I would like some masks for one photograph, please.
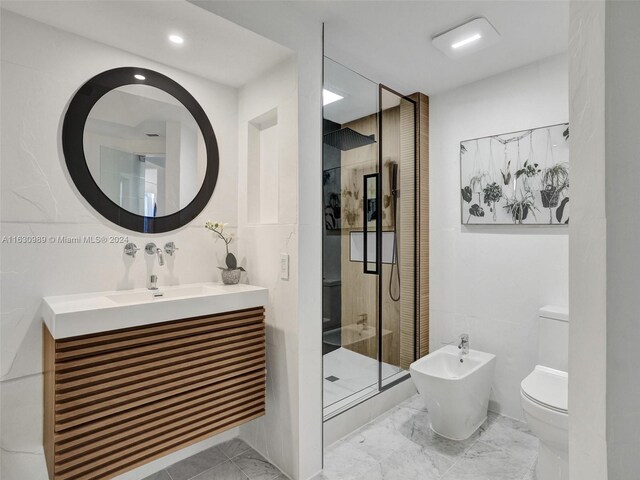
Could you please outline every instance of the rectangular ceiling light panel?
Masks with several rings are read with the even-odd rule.
[[[432,40],[433,45],[449,57],[456,59],[483,49],[489,47],[501,39],[500,35],[487,19],[480,17],[472,20],[438,35],[434,36]]]

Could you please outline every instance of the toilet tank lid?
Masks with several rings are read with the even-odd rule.
[[[556,306],[550,305],[542,307],[539,311],[539,317],[543,318],[547,318],[560,321],[569,322],[569,311],[567,307]]]

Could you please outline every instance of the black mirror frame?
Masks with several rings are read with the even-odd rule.
[[[162,233],[178,229],[190,223],[206,206],[214,191],[219,172],[219,154],[217,142],[213,128],[204,110],[190,93],[178,83],[166,76],[149,69],[130,67],[122,67],[103,72],[90,79],[76,92],[69,105],[63,121],[62,134],[62,148],[69,173],[79,192],[94,209],[108,220],[126,229],[143,233]],[[176,213],[159,217],[147,217],[135,214],[121,207],[110,199],[99,187],[88,168],[84,151],[84,128],[90,111],[100,98],[113,89],[129,84],[142,84],[155,87],[173,96],[185,106],[194,118],[202,133],[206,148],[207,164],[203,184],[194,199],[185,207]],[[142,75],[145,80],[138,80],[133,75]]]

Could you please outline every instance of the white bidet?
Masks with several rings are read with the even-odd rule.
[[[418,360],[410,365],[411,376],[420,394],[426,401],[432,429],[441,436],[454,440],[463,440],[471,436],[487,418],[489,396],[495,367],[495,355],[474,350],[465,355],[460,355],[458,346],[448,345]]]

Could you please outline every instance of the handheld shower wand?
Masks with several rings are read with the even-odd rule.
[[[397,162],[389,161],[389,170],[391,201],[391,219],[393,227],[393,253],[389,283],[389,297],[395,302],[400,301],[400,287],[399,264],[397,232],[397,211],[398,199],[400,192],[398,188],[398,166]],[[393,288],[394,269],[397,277],[397,295],[394,295],[392,286]]]

